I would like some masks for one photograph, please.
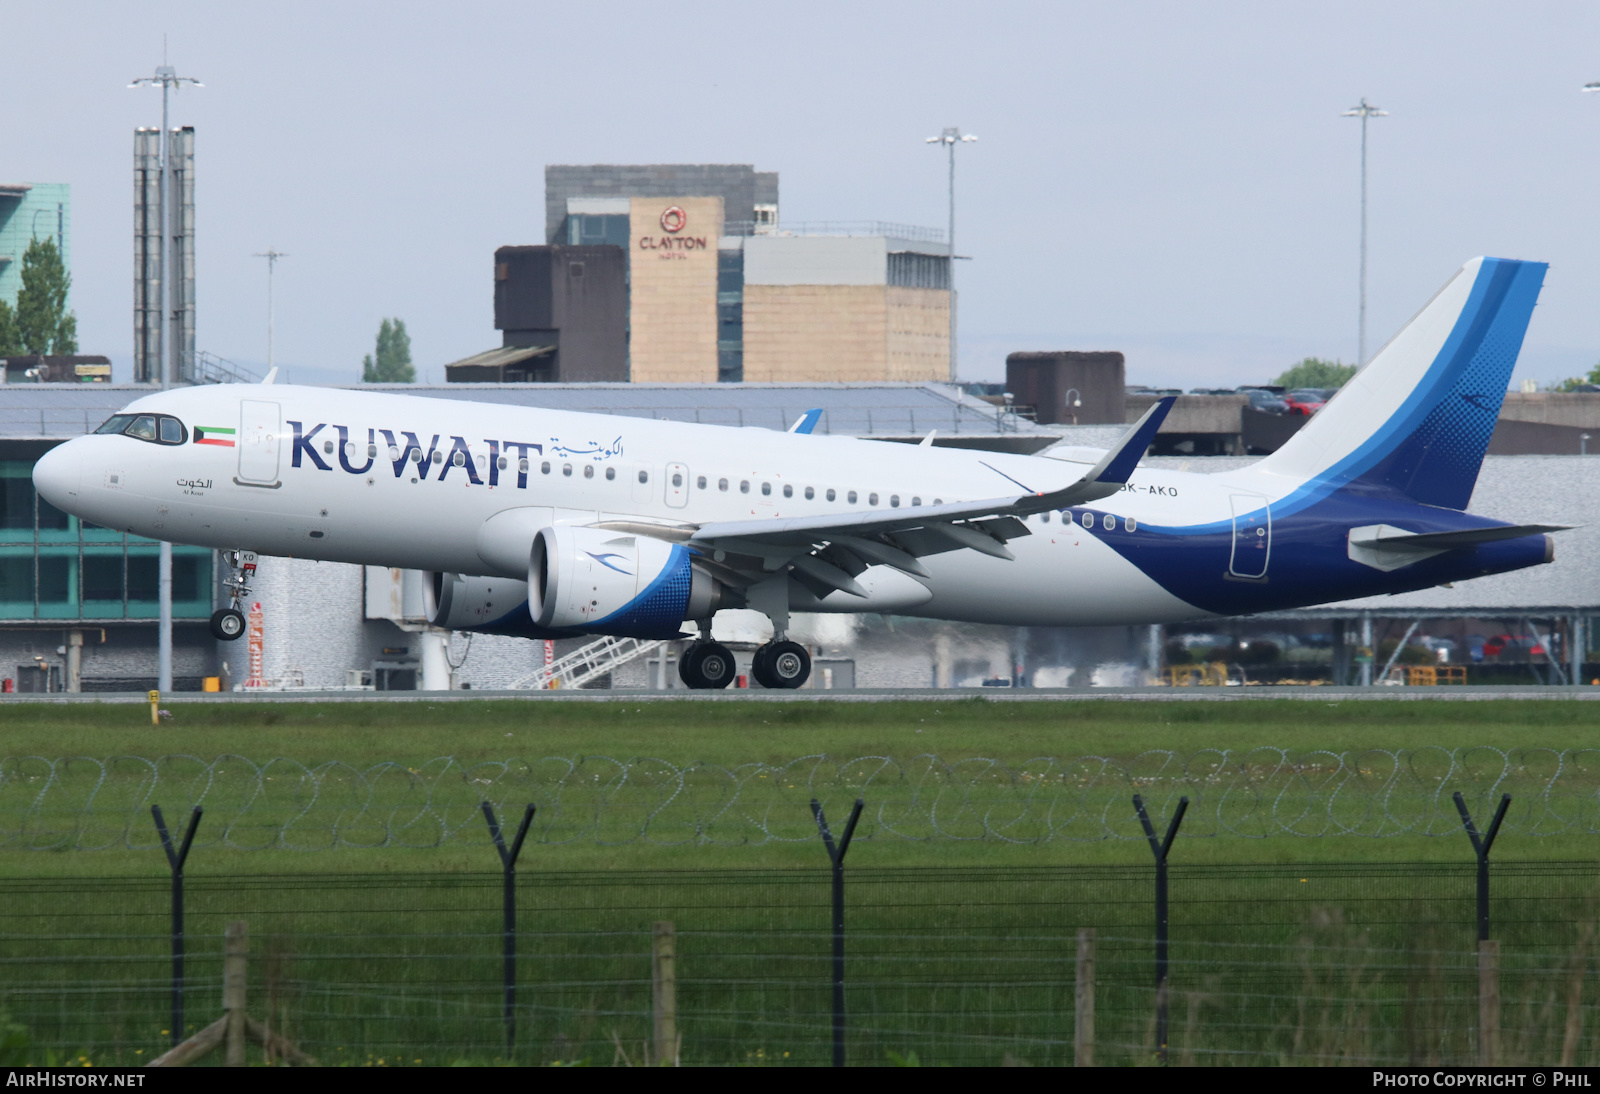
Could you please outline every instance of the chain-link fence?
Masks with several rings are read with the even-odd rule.
[[[249,1012],[323,1063],[649,1062],[657,1058],[652,948],[659,920],[676,926],[675,1052],[685,1064],[827,1064],[831,1045],[830,887],[828,870],[542,872],[525,855],[517,881],[515,1046],[507,1049],[500,874],[195,877],[187,880],[185,1036],[220,1017],[223,925],[238,919],[249,923]],[[1171,1063],[1476,1063],[1482,1035],[1472,865],[1347,864],[1171,867],[1170,1059]],[[846,869],[845,1051],[850,1064],[1072,1064],[1079,929],[1098,930],[1093,1049],[1098,1064],[1151,1063],[1157,1056],[1150,868]],[[24,1037],[27,1062],[143,1063],[170,1045],[170,892],[165,879],[11,879],[0,907],[0,1006]],[[1496,864],[1492,913],[1502,959],[1497,986],[1500,1061],[1600,1064],[1592,966],[1596,864]]]
[[[0,850],[154,849],[148,809],[156,802],[175,815],[198,803],[207,810],[199,845],[306,850],[373,847],[428,847],[481,836],[475,828],[482,800],[514,808],[529,800],[540,806],[531,839],[538,843],[757,844],[815,838],[808,802],[868,798],[858,839],[985,840],[1020,843],[1143,838],[1128,796],[1137,791],[1164,815],[1181,795],[1191,798],[1184,836],[1437,836],[1459,834],[1461,824],[1450,795],[1461,791],[1476,812],[1490,809],[1502,792],[1515,797],[1505,830],[1529,836],[1600,832],[1600,750],[1482,748],[1345,752],[1277,749],[1148,751],[1131,759],[1044,757],[1009,764],[986,758],[806,756],[783,764],[675,764],[661,759],[590,756],[475,762],[443,757],[414,767],[389,761],[363,767],[335,762],[311,765],[287,759],[260,761],[231,755],[0,760]]]

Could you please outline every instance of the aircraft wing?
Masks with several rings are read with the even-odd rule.
[[[884,564],[922,578],[929,575],[917,558],[965,548],[1007,560],[1013,557],[1004,542],[1031,533],[1020,518],[1108,497],[1125,486],[1176,399],[1171,396],[1161,398],[1093,468],[1076,481],[1054,489],[953,503],[787,518],[715,522],[702,525],[688,536],[688,543],[719,556],[730,580],[748,568],[747,584],[786,564],[794,567],[795,576],[820,595],[839,589],[857,595],[865,595],[853,578],[871,564]],[[744,558],[757,564],[747,568]]]

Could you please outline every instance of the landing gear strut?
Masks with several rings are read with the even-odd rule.
[[[811,671],[811,658],[804,646],[789,640],[775,640],[760,647],[755,651],[752,661],[752,673],[763,688],[772,689],[796,689],[802,687],[808,679]]]
[[[251,584],[256,573],[257,557],[255,553],[240,551],[223,551],[220,556],[229,573],[222,584],[229,592],[229,606],[218,610],[210,617],[209,628],[214,638],[223,641],[235,641],[244,634],[245,620],[241,606],[248,601]]]

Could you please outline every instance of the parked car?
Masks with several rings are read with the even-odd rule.
[[[1327,396],[1321,389],[1297,389],[1287,393],[1284,399],[1288,409],[1288,413],[1309,416],[1322,408],[1327,400]]]
[[[1488,638],[1483,644],[1483,655],[1486,660],[1491,658],[1506,661],[1524,661],[1545,656],[1546,652],[1544,648],[1534,636],[1502,634]]]
[[[1249,398],[1251,406],[1255,409],[1262,412],[1281,415],[1287,413],[1289,408],[1285,400],[1278,394],[1261,388],[1240,388],[1236,393],[1245,395]]]

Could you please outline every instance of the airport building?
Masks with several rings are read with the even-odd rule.
[[[949,378],[950,257],[943,230],[880,222],[785,224],[779,219],[778,176],[743,165],[657,165],[653,166],[550,166],[546,172],[546,243],[502,247],[495,254],[496,327],[502,332],[502,347],[450,365],[452,381],[625,381],[642,383],[939,381]]]
[[[66,269],[71,270],[71,218],[70,185],[65,183],[0,183],[0,299],[14,307],[22,286],[21,275],[22,260],[30,243],[36,239],[51,239],[56,242]]]

